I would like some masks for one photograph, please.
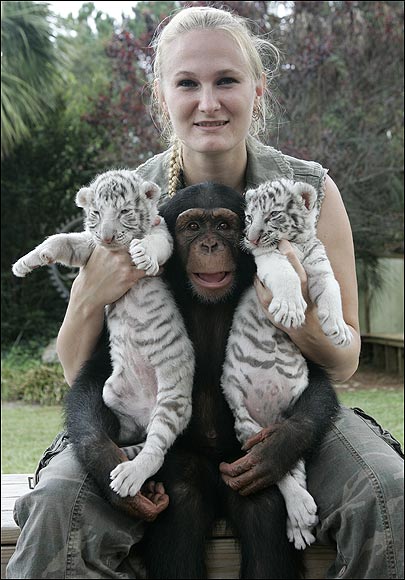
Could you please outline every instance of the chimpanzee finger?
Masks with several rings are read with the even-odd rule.
[[[273,424],[263,429],[259,432],[249,438],[245,443],[242,448],[242,450],[247,451],[252,448],[256,444],[261,442],[268,437],[277,430],[279,424]]]
[[[232,489],[239,492],[244,489],[253,484],[254,484],[258,477],[257,471],[253,468],[237,476],[232,477],[222,473],[221,476],[225,484]]]
[[[251,483],[239,489],[239,494],[243,496],[247,496],[262,490],[270,486],[273,482],[268,477],[264,476],[256,479]]]
[[[165,489],[162,482],[156,482],[153,480],[149,480],[142,486],[142,490],[141,491],[144,496],[149,498],[150,499],[156,494],[162,495],[165,494]]]
[[[166,494],[155,493],[152,500],[158,510],[158,514],[159,513],[169,505],[169,496]]]
[[[239,491],[249,486],[256,481],[267,475],[268,468],[263,465],[260,457],[255,457],[252,453],[252,457],[241,458],[249,460],[242,463],[240,459],[232,464],[221,464],[222,468],[220,469],[222,478],[225,484],[235,491]]]
[[[225,475],[231,477],[235,477],[240,475],[244,473],[249,470],[256,465],[257,461],[248,454],[242,457],[231,464],[223,462],[219,464],[219,469],[222,475]]]
[[[141,519],[150,522],[154,521],[159,514],[165,509],[166,509],[169,503],[169,497],[165,494],[163,495],[157,494],[151,499],[147,498],[138,493],[134,498],[136,506],[135,508],[138,516]]]

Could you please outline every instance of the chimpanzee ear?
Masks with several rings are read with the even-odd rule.
[[[87,208],[90,204],[94,196],[94,191],[89,187],[84,187],[80,189],[76,195],[76,197],[75,201],[77,206],[83,208]]]
[[[316,191],[314,187],[307,183],[301,182],[296,182],[293,187],[294,193],[302,199],[308,211],[311,211],[314,207],[317,199],[317,195]]]
[[[152,182],[146,181],[142,183],[141,188],[141,192],[149,199],[155,203],[158,201],[161,195],[161,190],[159,186]]]

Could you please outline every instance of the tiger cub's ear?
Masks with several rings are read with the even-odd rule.
[[[94,196],[94,191],[89,187],[83,187],[77,192],[75,201],[77,206],[83,208],[87,208],[90,204]]]
[[[141,184],[141,193],[142,193],[149,199],[156,204],[159,199],[161,194],[161,190],[159,186],[152,182],[146,181]]]
[[[301,182],[296,182],[293,187],[294,194],[301,198],[304,202],[305,206],[309,212],[315,207],[317,196],[316,191],[314,187],[307,183]]]
[[[245,203],[248,204],[257,194],[257,189],[250,189],[246,191],[244,195],[245,199]]]

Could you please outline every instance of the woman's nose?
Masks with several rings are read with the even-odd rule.
[[[202,88],[200,96],[199,107],[199,111],[207,113],[211,113],[220,109],[220,104],[212,88]]]

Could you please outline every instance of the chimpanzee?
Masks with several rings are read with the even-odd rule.
[[[227,339],[234,311],[243,291],[253,283],[255,268],[252,257],[240,249],[244,215],[243,197],[232,189],[218,184],[206,183],[185,188],[163,204],[160,210],[175,241],[175,252],[164,268],[164,273],[183,316],[195,350],[196,368],[193,389],[193,411],[189,425],[167,454],[164,465],[153,478],[164,485],[167,495],[145,491],[132,498],[118,498],[108,486],[110,470],[126,458],[114,442],[117,438],[118,422],[102,401],[102,387],[111,370],[105,337],[74,383],[66,404],[67,424],[73,444],[80,449],[79,456],[108,498],[121,508],[147,520],[144,537],[138,548],[144,560],[149,578],[206,578],[205,541],[216,517],[226,517],[241,542],[241,578],[300,578],[303,574],[302,556],[287,539],[285,503],[275,483],[302,458],[307,459],[316,448],[329,427],[338,406],[332,386],[323,370],[309,361],[309,385],[281,423],[272,426],[256,438],[247,455],[242,451],[234,433],[233,416],[225,401],[220,384]],[[252,482],[248,492],[239,492],[226,484],[222,473],[224,463],[228,464],[244,456],[246,460],[240,471],[244,482]]]

